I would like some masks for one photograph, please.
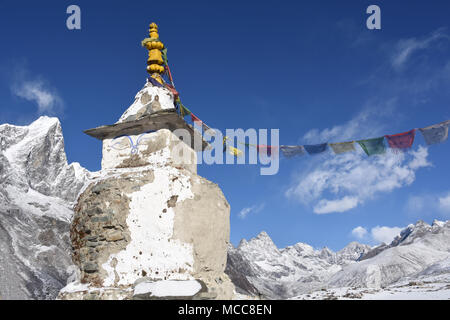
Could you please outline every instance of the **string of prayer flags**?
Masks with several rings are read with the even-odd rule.
[[[383,154],[386,152],[386,145],[383,139],[386,139],[390,148],[396,151],[410,149],[414,143],[416,128],[406,132],[369,139],[354,141],[331,143],[326,143],[311,145],[283,145],[279,146],[280,151],[285,157],[290,158],[297,156],[301,156],[307,153],[311,155],[319,154],[325,152],[329,145],[335,154],[341,154],[355,151],[355,143],[356,141],[368,156]],[[450,119],[440,123],[419,129],[428,145],[444,142],[448,139],[448,134],[450,123]],[[176,101],[180,106],[180,112],[182,116],[190,115],[192,122],[202,126],[204,132],[212,129],[207,125],[182,104],[178,97]],[[273,155],[275,151],[278,152],[278,146],[256,145],[238,141],[238,143],[249,147],[256,147],[260,155],[264,153],[269,157]],[[226,144],[227,137],[223,137],[223,152],[229,151],[233,155],[237,156],[242,156],[242,151]],[[213,135],[217,132],[213,131]]]
[[[323,152],[326,151],[328,144],[329,143],[322,143],[324,144],[308,145],[304,145],[305,150],[311,155],[318,154]]]
[[[365,152],[368,156],[379,154],[384,154],[386,149],[384,142],[384,135],[383,137],[361,140],[357,141],[361,147]]]
[[[385,135],[385,137],[388,143],[390,148],[397,150],[402,150],[409,149],[412,145],[414,141],[416,128],[409,131],[402,133],[391,135]]]
[[[283,145],[279,147],[282,153],[285,157],[290,158],[297,156],[301,156],[305,155],[305,150],[303,146],[295,146]]]
[[[356,150],[354,146],[354,141],[348,141],[350,142],[332,143],[329,144],[335,154],[340,154],[348,152],[351,152]]]
[[[446,141],[448,138],[448,132],[450,121],[450,120],[448,120],[443,122],[423,128],[419,129],[423,136],[428,146],[429,145],[439,143]]]

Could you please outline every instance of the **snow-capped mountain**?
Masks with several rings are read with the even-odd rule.
[[[88,179],[89,172],[76,163],[68,164],[64,148],[64,142],[60,123],[57,118],[41,117],[26,127],[7,124],[0,125],[0,299],[50,299],[56,296],[60,288],[64,286],[71,272],[72,264],[70,254],[69,223],[73,213],[72,204]]]
[[[229,248],[227,272],[240,293],[251,295],[257,293],[269,298],[290,298],[295,297],[299,299],[335,297],[341,291],[343,299],[352,296],[363,297],[365,291],[356,288],[370,288],[382,298],[381,289],[391,285],[395,287],[404,286],[404,282],[410,283],[431,276],[439,282],[438,288],[447,288],[442,283],[448,283],[450,279],[450,271],[447,266],[450,255],[450,222],[435,221],[431,226],[420,220],[414,225],[409,225],[388,245],[383,244],[375,248],[354,242],[336,253],[329,249],[315,250],[307,244],[299,243],[279,250],[264,231],[251,241],[242,240],[238,247]],[[359,292],[349,293],[350,288]],[[315,296],[313,292],[321,292]]]
[[[436,221],[431,225],[419,220],[415,225],[410,225],[402,231],[400,235],[395,238],[390,245],[374,249],[375,253],[369,252],[359,263],[348,266],[331,278],[328,284],[329,287],[341,287],[345,286],[378,288],[387,286],[405,277],[419,273],[434,264],[449,258],[450,256],[450,221],[444,222]]]
[[[228,254],[228,263],[226,271],[241,293],[250,294],[258,293],[269,298],[288,298],[305,291],[309,291],[318,288],[332,276],[342,269],[344,265],[355,263],[361,256],[370,251],[372,247],[354,242],[336,253],[325,247],[321,250],[316,250],[306,243],[300,243],[281,249],[277,248],[265,231],[249,241],[242,240],[237,248],[230,247]]]

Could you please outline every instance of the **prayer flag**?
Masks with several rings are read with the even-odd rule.
[[[311,155],[318,154],[324,152],[327,148],[328,143],[322,143],[324,144],[308,145],[304,145],[305,150]]]
[[[191,113],[189,109],[187,109],[180,101],[180,112],[183,118],[187,115],[191,115]]]
[[[190,113],[191,117],[191,119],[194,123],[198,122],[198,125],[201,125],[202,123],[202,121],[192,113]]]
[[[423,128],[419,129],[424,137],[425,140],[428,145],[444,142],[448,137],[448,132],[450,121],[450,120],[448,120],[443,122]]]
[[[163,87],[163,85],[157,81],[157,80],[152,77],[149,77],[148,79],[150,83],[152,83],[153,86],[162,87]]]
[[[340,154],[352,151],[355,151],[354,142],[355,141],[349,141],[351,142],[332,143],[329,144],[335,154]]]
[[[257,151],[261,154],[265,154],[270,157],[276,153],[277,148],[276,146],[258,145],[257,146]]]
[[[377,138],[362,140],[357,141],[361,147],[365,152],[368,156],[385,153],[385,150],[384,137],[381,137]]]
[[[415,135],[415,129],[414,129],[407,132],[391,135],[385,135],[385,137],[388,142],[390,148],[397,149],[407,149],[411,147],[414,141]]]
[[[236,148],[229,146],[228,147],[230,154],[234,155],[234,156],[238,157],[242,155],[242,151]]]
[[[280,148],[281,151],[285,157],[290,158],[296,156],[301,156],[305,154],[305,150],[303,146],[289,146],[284,145],[280,146]]]

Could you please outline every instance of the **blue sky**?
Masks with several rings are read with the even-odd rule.
[[[140,41],[147,36],[148,24],[154,20],[160,26],[160,37],[168,48],[169,61],[176,85],[184,104],[209,125],[218,128],[280,128],[280,144],[299,144],[367,138],[397,133],[450,119],[450,30],[449,25],[450,3],[446,1],[329,1],[213,1],[1,1],[0,6],[0,31],[2,42],[0,54],[0,123],[27,124],[42,114],[58,115],[62,124],[68,158],[93,171],[100,169],[101,143],[81,131],[100,125],[114,123],[131,103],[145,82],[147,51],[140,46]],[[254,165],[199,165],[199,174],[219,184],[231,206],[231,240],[236,245],[241,238],[251,238],[264,229],[279,247],[304,241],[318,248],[325,246],[337,250],[354,240],[374,244],[390,237],[401,227],[419,220],[447,219],[450,215],[449,142],[427,148],[421,135],[417,134],[412,152],[367,159],[359,153],[339,157],[330,153],[293,159],[281,159],[279,173],[272,176],[259,176],[259,167]],[[382,30],[367,30],[365,10],[372,3],[381,7]],[[81,7],[81,30],[71,31],[66,28],[66,7],[75,3]],[[24,88],[42,93],[31,97],[23,93]]]

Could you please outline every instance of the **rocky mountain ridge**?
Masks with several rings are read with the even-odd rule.
[[[321,291],[331,288],[371,288],[377,290],[407,279],[411,281],[416,277],[423,277],[422,273],[431,268],[436,272],[441,271],[450,277],[448,265],[440,262],[450,259],[450,221],[445,222],[435,220],[432,225],[419,221],[406,227],[389,245],[383,244],[373,248],[369,246],[353,242],[335,253],[326,247],[318,251],[303,242],[279,250],[264,231],[250,241],[242,240],[237,248],[229,247],[227,271],[240,293],[258,295],[273,299],[281,299],[310,296],[311,292]],[[436,271],[441,264],[446,267]]]
[[[89,179],[90,173],[77,163],[68,164],[64,148],[64,141],[60,123],[57,118],[41,117],[26,127],[7,124],[0,125],[0,299],[52,299],[56,296],[60,288],[64,286],[74,270],[70,256],[69,223],[73,213],[72,205],[81,189]]]

